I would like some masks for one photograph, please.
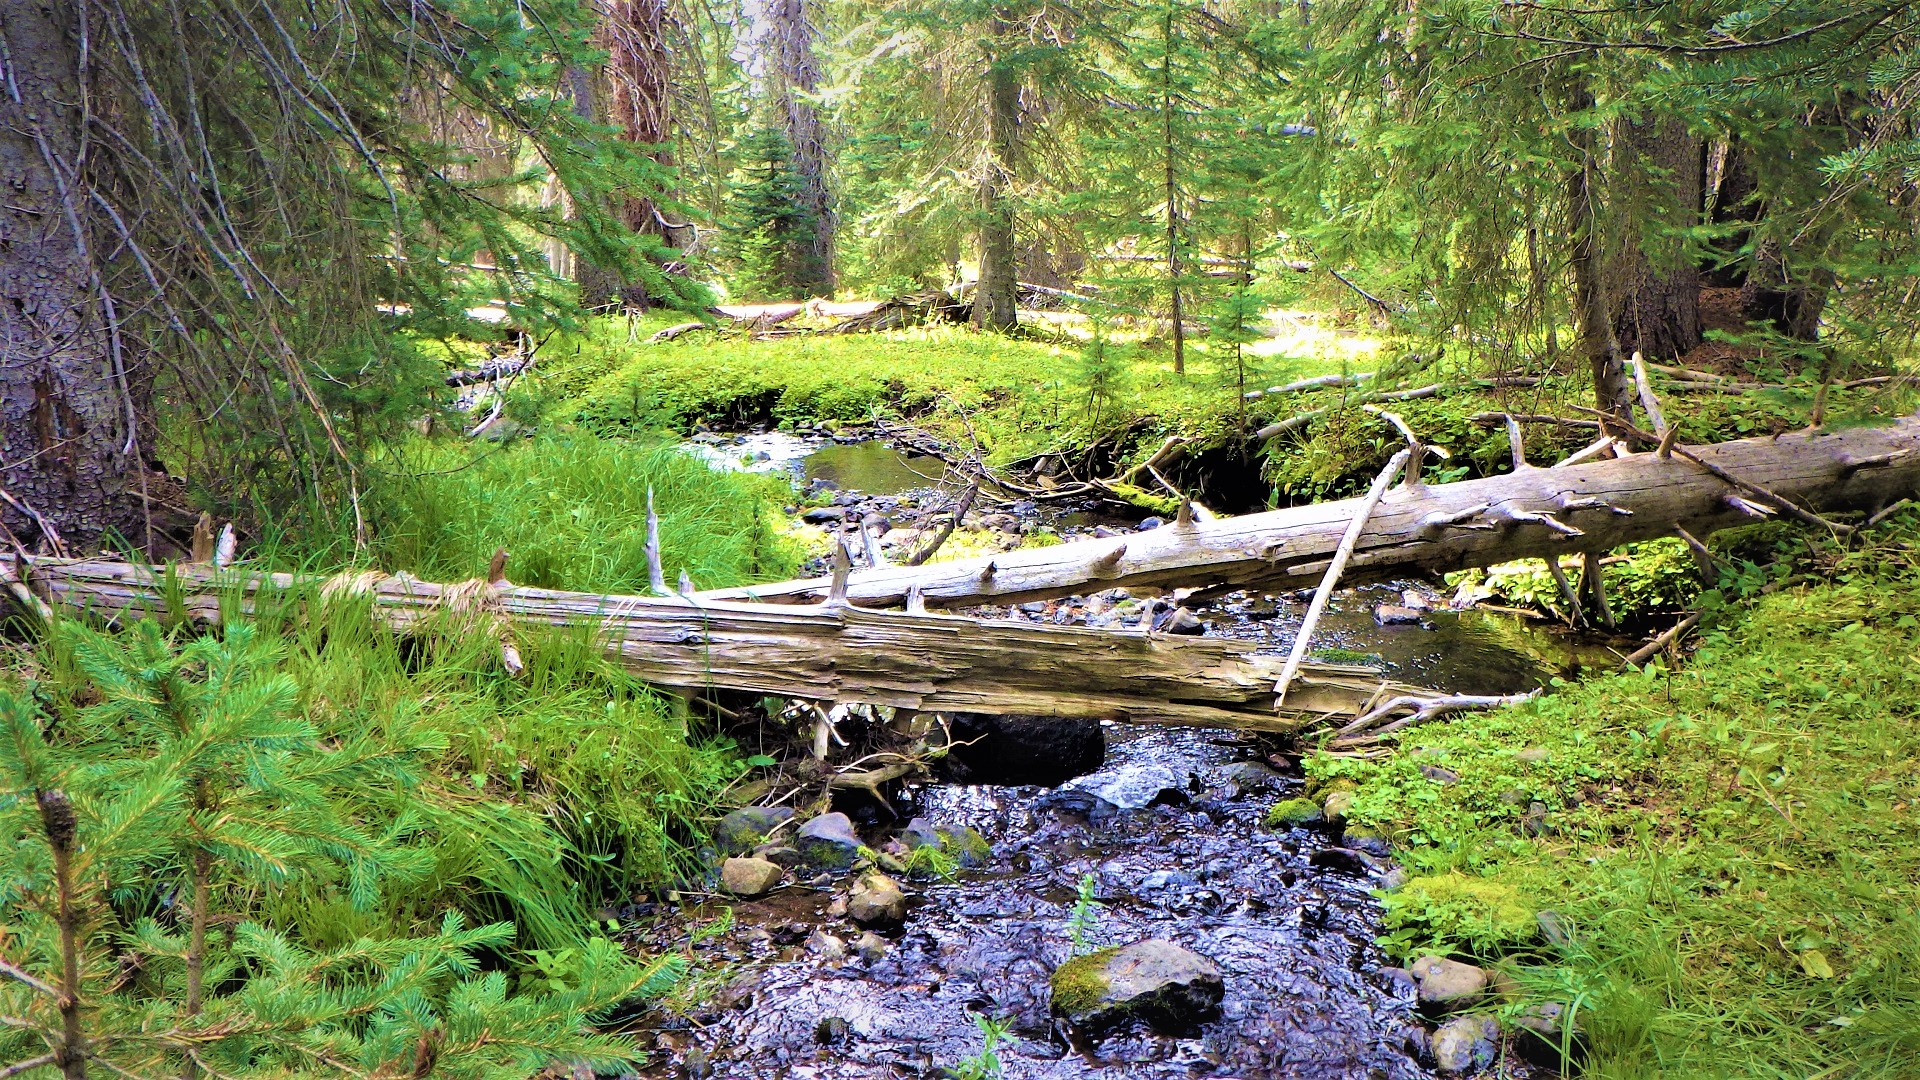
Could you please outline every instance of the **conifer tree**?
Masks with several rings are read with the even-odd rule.
[[[604,939],[585,943],[566,987],[515,993],[504,973],[482,971],[479,956],[512,947],[511,925],[468,926],[456,912],[411,932],[324,941],[273,920],[270,897],[292,886],[335,890],[352,907],[374,910],[429,871],[433,859],[419,843],[422,821],[389,797],[420,791],[422,755],[432,747],[404,731],[372,733],[327,746],[297,711],[298,688],[277,671],[278,645],[243,624],[178,645],[149,621],[118,638],[59,623],[45,683],[0,689],[0,809],[11,838],[0,885],[13,931],[0,949],[0,1009],[12,1019],[1,1042],[13,1067],[57,1066],[64,1076],[291,1076],[444,1075],[521,1078],[555,1062],[611,1067],[636,1056],[630,1042],[591,1031],[590,1020],[621,1001],[660,991],[678,972],[674,963],[634,965]]]

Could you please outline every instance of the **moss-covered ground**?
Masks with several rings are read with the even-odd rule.
[[[1718,608],[1692,659],[1562,686],[1530,705],[1410,730],[1396,755],[1376,762],[1318,756],[1307,763],[1317,785],[1357,782],[1346,817],[1389,833],[1412,881],[1387,895],[1389,949],[1408,957],[1429,949],[1501,963],[1536,997],[1576,1003],[1592,1049],[1585,1075],[1600,1077],[1912,1077],[1920,1074],[1920,701],[1920,513],[1909,511],[1853,552],[1821,551],[1812,582]],[[1457,783],[1431,779],[1419,766],[1437,764],[1459,775]],[[1559,921],[1545,934],[1533,914],[1545,909]]]

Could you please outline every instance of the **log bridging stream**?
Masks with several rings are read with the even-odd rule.
[[[326,579],[192,565],[161,567],[107,561],[34,559],[24,572],[16,556],[0,556],[0,570],[49,607],[103,616],[180,614],[211,621],[221,616],[223,600],[247,612],[267,593],[295,600],[356,595],[386,624],[401,632],[427,624],[437,616],[491,619],[507,641],[516,627],[593,626],[627,669],[652,684],[685,689],[719,688],[810,700],[881,705],[918,711],[1023,714],[1287,732],[1358,715],[1377,702],[1397,697],[1436,698],[1432,692],[1383,680],[1369,668],[1305,664],[1278,713],[1272,691],[1283,661],[1244,642],[988,621],[948,615],[870,611],[841,604],[797,606],[578,593],[475,581],[442,585],[375,571]]]
[[[1885,426],[1807,432],[1743,440],[1550,468],[1526,465],[1511,473],[1448,484],[1402,486],[1389,492],[1369,518],[1341,584],[1572,553],[1604,553],[1624,543],[1674,535],[1679,527],[1698,537],[1775,511],[1804,519],[1809,511],[1874,510],[1920,490],[1920,419],[1910,417]],[[853,575],[846,594],[852,603],[870,607],[899,606],[915,590],[929,608],[952,608],[1043,599],[1116,586],[1291,589],[1309,585],[1329,564],[1362,500],[1348,499],[1209,521],[1178,522],[1146,533],[1076,542],[923,566],[882,568]],[[825,598],[830,582],[823,578],[705,592],[701,599],[802,603]],[[1766,505],[1755,489],[1777,495],[1779,505]]]

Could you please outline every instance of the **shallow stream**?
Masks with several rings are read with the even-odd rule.
[[[868,846],[880,850],[911,817],[981,832],[993,850],[987,863],[948,882],[914,882],[905,925],[859,950],[861,930],[835,908],[847,879],[803,879],[759,899],[696,904],[652,925],[647,943],[653,949],[688,948],[692,929],[732,908],[726,928],[691,945],[703,967],[730,972],[725,984],[686,1016],[661,1020],[653,1076],[871,1080],[946,1075],[983,1048],[975,1015],[990,1015],[1011,1026],[998,1052],[1004,1076],[1018,1080],[1075,1077],[1407,1078],[1429,1076],[1410,986],[1381,973],[1378,903],[1371,894],[1389,864],[1343,856],[1324,830],[1267,830],[1260,819],[1275,801],[1299,791],[1285,764],[1230,732],[1107,726],[1105,761],[1088,781],[1150,769],[1170,772],[1178,786],[1142,809],[1109,814],[1047,788],[926,783],[903,790],[890,807],[850,805]],[[1316,631],[1316,647],[1370,658],[1398,679],[1453,690],[1500,694],[1533,687],[1579,666],[1582,649],[1502,615],[1435,610],[1406,625],[1377,625],[1375,605],[1400,602],[1409,585],[1393,584],[1343,592]],[[1085,948],[1162,937],[1210,959],[1224,971],[1226,991],[1218,1016],[1193,1030],[1160,1033],[1135,1022],[1091,1042],[1049,1015],[1049,974],[1073,953],[1076,923]],[[939,460],[900,453],[878,441],[836,442],[783,436],[698,445],[702,455],[740,467],[789,471],[800,485],[830,484],[849,507],[860,496],[908,498],[940,475]],[[1299,596],[1236,595],[1197,611],[1208,632],[1288,649],[1306,605]],[[982,611],[983,616],[1081,624],[1108,618],[1112,600],[1092,597]],[[1109,513],[1039,508],[1022,513],[1066,536],[1130,526]],[[1073,917],[1081,881],[1091,880],[1095,904]]]

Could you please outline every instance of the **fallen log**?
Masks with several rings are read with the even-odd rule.
[[[1672,535],[1677,525],[1698,536],[1752,520],[1753,502],[1711,469],[1817,512],[1877,509],[1920,491],[1920,417],[1885,426],[1801,433],[1736,441],[1687,450],[1698,462],[1651,452],[1552,468],[1531,466],[1506,475],[1390,492],[1369,520],[1344,578],[1349,584],[1575,552],[1604,553],[1624,543]],[[930,608],[950,608],[1026,601],[1114,587],[1299,588],[1325,570],[1360,503],[1350,499],[969,559],[854,575],[847,594],[852,604],[897,607],[914,585]],[[825,596],[825,578],[704,593],[705,599],[807,602]]]
[[[183,615],[210,621],[266,603],[351,596],[370,604],[373,614],[397,631],[430,626],[435,618],[490,619],[508,644],[516,628],[592,625],[627,669],[652,684],[687,689],[725,688],[814,701],[883,705],[918,711],[1090,717],[1128,722],[1293,732],[1323,720],[1345,721],[1383,697],[1437,695],[1384,680],[1368,668],[1307,664],[1295,682],[1284,714],[1276,713],[1271,692],[1281,658],[1257,653],[1251,643],[866,610],[843,605],[785,606],[562,592],[485,580],[441,585],[374,571],[325,579],[191,565],[160,567],[95,560],[29,560],[0,555],[0,581],[19,582],[47,607],[111,617]]]

